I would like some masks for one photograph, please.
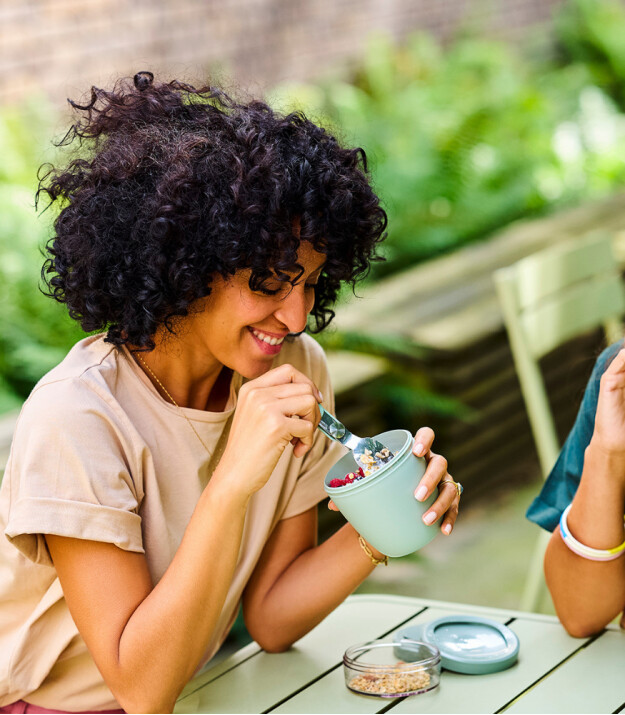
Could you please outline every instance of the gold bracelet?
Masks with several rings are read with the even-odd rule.
[[[361,547],[366,554],[370,559],[372,563],[376,566],[383,564],[386,566],[388,565],[388,556],[385,555],[382,559],[376,559],[373,554],[363,537],[359,535],[358,541]]]

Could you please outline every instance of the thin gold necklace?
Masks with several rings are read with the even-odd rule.
[[[153,371],[138,353],[135,354],[143,366],[150,374],[165,394],[185,419],[200,442],[208,454],[209,458],[212,456],[210,451],[204,442],[191,421],[184,412]]]

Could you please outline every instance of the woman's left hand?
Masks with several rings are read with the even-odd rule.
[[[443,517],[441,524],[441,531],[446,535],[450,534],[457,518],[462,487],[459,483],[455,482],[447,470],[447,460],[441,455],[434,453],[431,449],[434,439],[434,431],[428,427],[423,427],[416,432],[412,451],[416,456],[424,458],[427,465],[426,470],[415,492],[415,498],[420,502],[424,501],[439,487],[438,497],[422,517],[424,523],[431,524]]]
[[[423,427],[417,431],[414,439],[412,451],[418,457],[424,458],[426,462],[426,470],[415,491],[414,498],[421,502],[426,500],[440,484],[438,497],[422,517],[425,524],[432,524],[444,515],[441,525],[441,531],[446,535],[450,534],[457,518],[462,487],[451,476],[447,470],[447,460],[441,455],[434,453],[431,449],[434,439],[434,431],[428,427]],[[328,505],[331,510],[338,511],[338,508],[331,499]]]

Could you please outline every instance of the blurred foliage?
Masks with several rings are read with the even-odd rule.
[[[625,93],[625,11],[618,0],[568,0],[554,21],[557,56],[526,57],[517,47],[479,38],[461,38],[444,48],[430,36],[414,35],[399,47],[383,36],[372,36],[367,53],[348,79],[277,86],[268,99],[282,108],[301,108],[312,118],[330,126],[344,142],[366,148],[376,187],[389,214],[389,237],[382,249],[387,261],[374,265],[369,281],[481,238],[515,220],[606,194],[621,186],[625,178]],[[59,116],[41,100],[25,107],[0,109],[0,254],[0,302],[3,316],[0,325],[0,412],[18,404],[44,372],[56,364],[82,333],[65,315],[64,308],[39,292],[40,251],[50,233],[51,210],[37,216],[33,208],[37,166],[47,160]],[[420,408],[445,414],[461,409],[428,392],[426,385],[415,385],[409,369],[397,367],[388,375],[387,392],[410,412],[421,399]],[[409,349],[413,357],[418,348],[390,342],[374,346],[367,337],[351,334],[320,339],[342,343],[342,348],[385,356],[400,367]]]
[[[49,211],[37,216],[34,207],[37,168],[46,158],[45,143],[49,143],[54,130],[51,120],[55,115],[42,100],[25,107],[3,109],[0,118],[0,249],[0,303],[2,314],[0,325],[0,413],[18,406],[37,380],[63,358],[68,348],[84,334],[68,317],[63,307],[41,293],[38,287],[43,260],[41,249],[46,242],[53,217]]]
[[[425,377],[414,370],[414,361],[424,357],[428,354],[428,347],[420,346],[399,336],[384,333],[370,334],[348,331],[340,331],[331,329],[314,336],[325,350],[349,351],[384,358],[386,362],[385,373],[364,388],[369,399],[373,400],[378,407],[380,413],[396,424],[418,424],[423,414],[435,414],[441,416],[453,416],[469,421],[473,415],[473,411],[461,402],[453,398],[439,394],[431,390]]]
[[[625,108],[625,44],[623,40],[625,29],[625,6],[618,0],[577,0],[565,4],[555,20],[555,33],[562,66],[578,63],[588,69],[594,83],[608,93],[623,111]]]
[[[285,108],[300,109],[331,126],[348,143],[364,147],[372,164],[375,183],[389,214],[389,237],[383,248],[387,261],[373,266],[373,279],[396,271],[486,235],[516,219],[605,194],[625,181],[625,119],[612,98],[593,82],[593,72],[580,61],[566,66],[523,59],[513,46],[481,39],[463,39],[444,49],[430,36],[415,35],[399,48],[386,37],[372,37],[366,57],[350,82],[330,81],[316,85],[284,84],[272,91],[272,100]],[[625,37],[625,22],[620,23],[619,33]]]
[[[427,356],[427,347],[422,347],[399,336],[381,333],[371,334],[349,331],[337,331],[329,329],[324,332],[315,335],[315,339],[327,350],[340,350],[356,352],[374,356],[385,357],[392,356],[397,359],[404,359],[413,360]]]

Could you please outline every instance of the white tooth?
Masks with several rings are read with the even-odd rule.
[[[257,338],[268,344],[273,345],[271,346],[281,344],[284,340],[284,338],[280,338],[272,337],[261,332],[257,330],[253,329],[252,332]]]

